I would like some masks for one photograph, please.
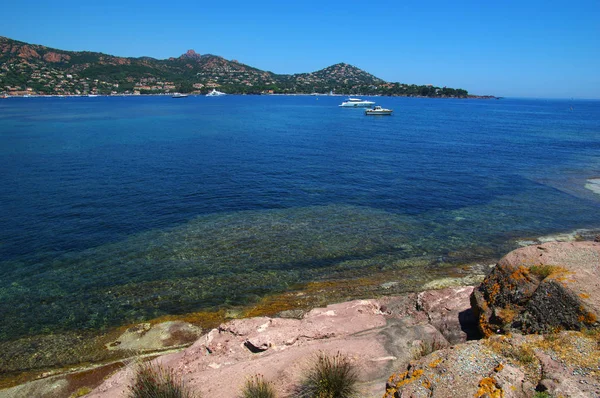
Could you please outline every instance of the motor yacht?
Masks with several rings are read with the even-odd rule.
[[[366,109],[365,111],[365,115],[391,115],[393,111],[391,109],[387,109],[383,108],[380,106],[376,106],[372,109]]]
[[[222,92],[215,90],[217,89],[214,89],[205,96],[222,96],[227,94]]]
[[[370,107],[372,106],[376,103],[372,101],[363,100],[358,98],[347,98],[349,99],[345,101],[340,105],[338,106],[343,107]]]

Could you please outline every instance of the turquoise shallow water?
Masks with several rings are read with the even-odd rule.
[[[409,259],[432,268],[498,257],[515,246],[515,239],[600,226],[600,196],[585,187],[587,180],[600,175],[600,102],[548,100],[453,100],[376,97],[380,104],[395,110],[393,117],[365,117],[360,110],[339,108],[342,97],[229,96],[220,98],[192,97],[176,101],[166,97],[71,98],[63,99],[33,98],[0,100],[0,300],[0,341],[31,335],[83,329],[96,330],[164,315],[249,304],[268,294],[285,291],[303,282],[362,276],[407,266]],[[417,278],[407,288],[428,281],[427,270],[406,273]]]

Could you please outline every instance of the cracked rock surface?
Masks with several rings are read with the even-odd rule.
[[[259,373],[274,384],[280,397],[289,394],[319,352],[344,354],[355,364],[359,372],[361,397],[381,397],[385,390],[385,381],[394,370],[404,366],[426,347],[447,347],[450,340],[454,342],[466,341],[467,333],[460,331],[459,314],[469,311],[469,297],[473,287],[462,287],[439,290],[420,297],[416,294],[372,300],[358,300],[311,310],[300,319],[258,317],[230,321],[200,337],[194,344],[183,351],[159,357],[155,361],[181,375],[189,388],[206,397],[233,397],[238,395],[247,378]],[[131,366],[118,372],[93,391],[88,397],[125,397],[135,369]],[[448,334],[449,325],[458,326],[458,330]]]

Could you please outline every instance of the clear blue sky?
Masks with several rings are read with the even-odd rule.
[[[200,54],[211,53],[277,73],[295,73],[315,71],[339,62],[350,63],[388,81],[465,88],[471,93],[519,97],[600,98],[600,0],[526,1],[501,0],[369,1],[284,1],[206,1],[200,0],[144,1],[21,0],[2,2],[0,35],[27,42],[68,50],[90,50],[122,56],[150,56],[161,59],[179,55],[191,48]]]

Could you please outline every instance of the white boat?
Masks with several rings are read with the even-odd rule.
[[[221,96],[226,95],[225,93],[218,91],[215,89],[214,89],[205,96]]]
[[[348,98],[348,100],[343,102],[340,106],[341,107],[370,107],[375,104],[375,102],[363,100],[358,98]]]
[[[184,98],[188,96],[187,94],[175,93],[172,96],[172,98]]]
[[[391,115],[393,111],[391,109],[387,109],[383,108],[380,106],[376,106],[372,109],[366,109],[365,111],[365,115]]]

